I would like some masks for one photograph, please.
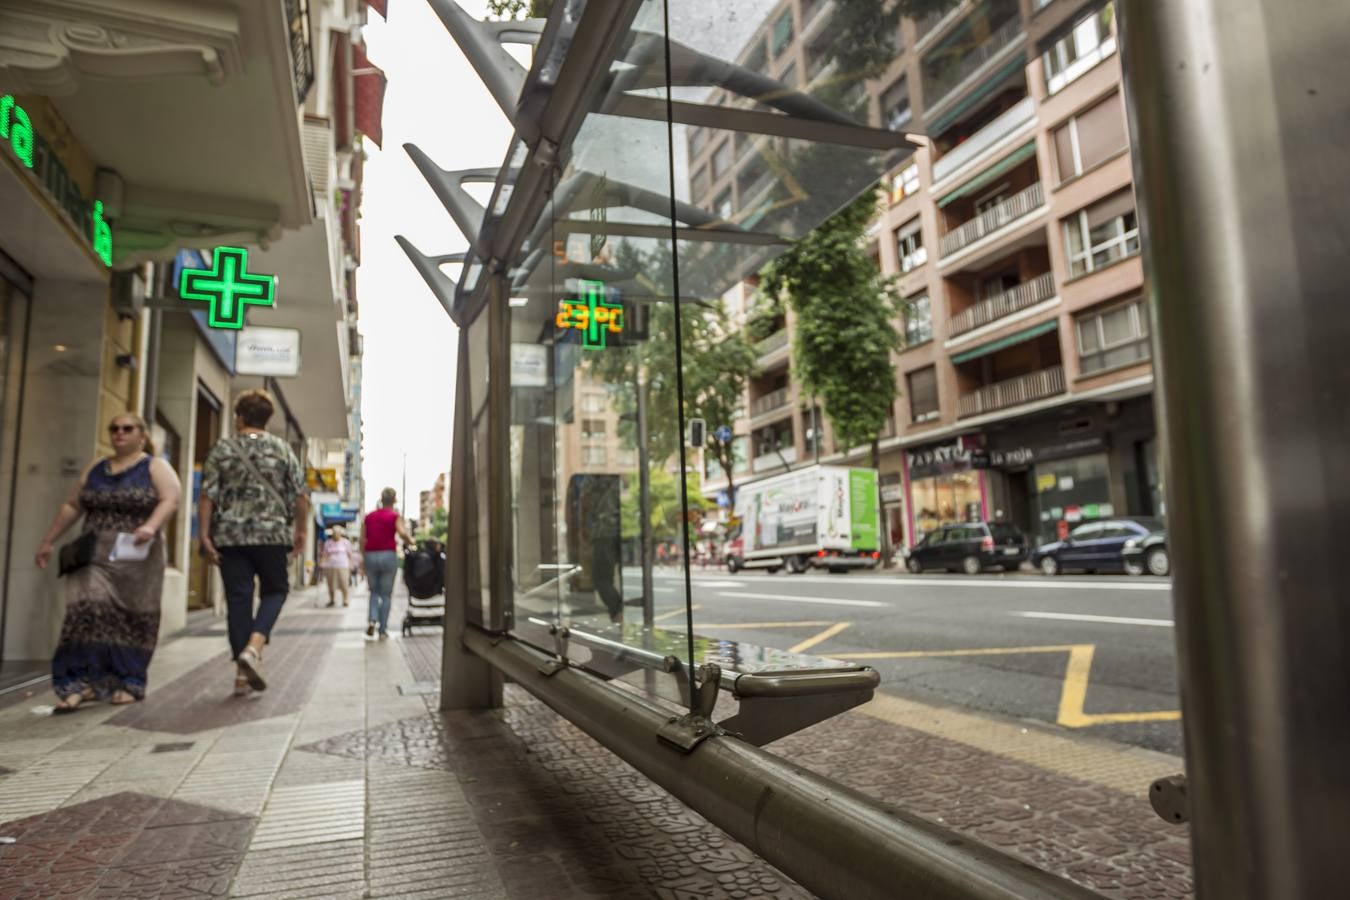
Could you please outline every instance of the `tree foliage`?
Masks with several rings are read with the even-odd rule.
[[[652,539],[656,541],[678,541],[680,524],[684,517],[676,476],[664,468],[652,468],[650,475],[650,520]],[[640,536],[640,516],[637,475],[624,477],[625,487],[621,502],[621,535],[625,540],[636,539]],[[701,515],[711,505],[701,494],[701,480],[696,472],[688,471],[686,477],[690,515],[688,525],[692,528],[696,527]],[[691,542],[697,538],[693,530],[689,534]]]
[[[523,16],[531,18],[546,18],[552,6],[553,0],[487,0],[487,7],[490,14],[499,19],[517,19]]]
[[[876,212],[876,193],[870,190],[796,243],[790,251],[767,265],[761,273],[760,290],[768,295],[785,297],[797,317],[792,360],[796,375],[807,391],[819,397],[839,442],[847,448],[871,443],[883,429],[898,392],[892,353],[900,348],[901,339],[894,322],[899,310],[893,279],[882,276],[863,245],[864,231]]]
[[[423,522],[419,523],[419,528],[414,537],[419,541],[433,539],[443,544],[447,543],[448,529],[448,515],[445,509],[437,508],[433,511],[430,523]]]

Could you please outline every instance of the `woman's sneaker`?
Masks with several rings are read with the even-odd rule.
[[[260,658],[255,650],[251,647],[246,647],[238,656],[236,661],[242,673],[248,681],[250,687],[257,691],[262,691],[266,689],[266,682],[262,675]]]
[[[376,623],[372,622],[368,624],[366,631],[366,636],[370,637],[375,635],[376,627]]]

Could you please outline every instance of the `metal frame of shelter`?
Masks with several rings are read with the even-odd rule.
[[[1350,530],[1350,478],[1340,471],[1350,454],[1350,382],[1342,353],[1350,339],[1341,286],[1350,197],[1350,80],[1337,76],[1350,27],[1340,5],[1311,0],[1118,0],[1131,126],[1169,464],[1170,538],[1177,563],[1174,589],[1189,778],[1162,782],[1160,806],[1193,823],[1197,893],[1206,900],[1288,900],[1334,896],[1350,881],[1350,854],[1344,853],[1344,818],[1350,804],[1350,629],[1336,564]],[[503,167],[447,173],[414,146],[407,150],[471,245],[466,253],[427,256],[401,237],[399,242],[460,331],[452,465],[442,709],[500,706],[503,676],[517,683],[784,872],[823,896],[955,898],[1093,897],[1083,888],[793,766],[756,746],[869,698],[876,678],[856,671],[742,681],[736,696],[770,703],[745,720],[745,739],[711,723],[718,673],[689,675],[685,718],[568,660],[569,641],[608,658],[618,671],[670,672],[679,663],[576,630],[553,629],[554,647],[523,643],[510,633],[510,489],[505,440],[510,406],[508,301],[546,251],[533,228],[546,204],[586,190],[583,176],[557,183],[582,119],[595,112],[869,148],[900,148],[905,136],[859,126],[804,95],[788,93],[769,111],[661,100],[625,91],[672,85],[718,87],[749,96],[766,92],[765,77],[632,28],[641,0],[559,0],[547,21],[485,23],[472,20],[453,0],[428,0],[516,129]],[[675,222],[646,228],[672,240],[709,240],[770,248],[785,244],[778,234],[714,222],[707,213],[631,186],[618,186],[629,207],[660,206]],[[487,316],[487,515],[481,518],[471,465],[469,327]],[[535,44],[535,62],[527,73],[503,48],[504,41]],[[485,583],[470,583],[470,556],[487,541]],[[475,182],[495,185],[485,208],[463,186]],[[1215,536],[1213,521],[1229,522],[1241,540]],[[443,271],[450,262],[464,264],[458,282]]]

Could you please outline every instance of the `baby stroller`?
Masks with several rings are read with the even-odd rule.
[[[402,632],[405,636],[410,635],[414,626],[444,626],[444,578],[445,556],[442,544],[433,540],[422,541],[417,549],[407,554],[404,560],[404,581],[409,593],[409,602],[402,625]]]

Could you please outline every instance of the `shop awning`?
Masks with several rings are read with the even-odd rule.
[[[967,362],[1046,334],[1056,330],[1058,326],[1058,320],[1052,320],[1031,327],[961,353],[953,355],[951,359],[953,364],[959,364]]]
[[[961,187],[939,199],[938,203],[939,207],[944,207],[956,200],[988,185],[1023,162],[1035,155],[1036,150],[1034,140],[1020,147],[1004,158],[969,181],[965,182]]]

